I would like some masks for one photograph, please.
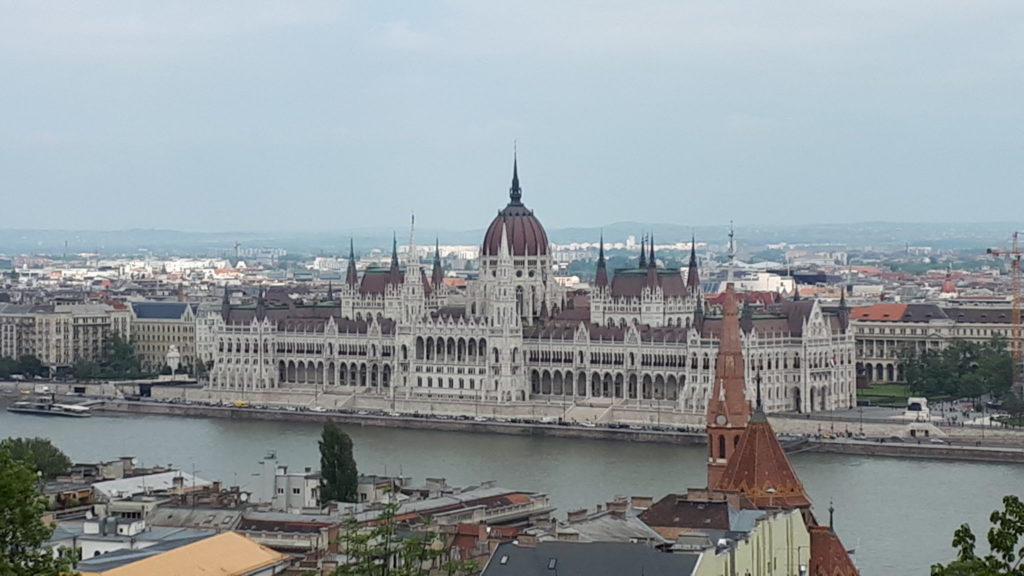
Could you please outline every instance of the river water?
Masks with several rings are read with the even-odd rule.
[[[542,438],[450,432],[347,426],[361,473],[405,473],[420,483],[424,477],[443,477],[456,487],[493,479],[504,487],[548,493],[561,518],[569,508],[593,507],[618,495],[660,496],[706,484],[704,447],[557,438]],[[1024,497],[1024,465],[934,461],[808,453],[792,455],[792,461],[814,502],[819,521],[827,521],[829,501],[835,502],[835,526],[847,547],[856,547],[855,560],[865,576],[927,574],[931,563],[952,559],[951,534],[961,522],[969,522],[983,543],[989,512],[1001,506],[1001,497],[1012,493]],[[141,466],[172,465],[206,478],[256,491],[260,487],[259,462],[270,449],[276,451],[280,463],[295,468],[318,465],[319,425],[314,423],[250,421],[144,416],[96,416],[86,419],[51,418],[2,412],[0,416],[0,436],[40,436],[50,438],[75,461],[111,460],[119,456],[136,456]]]

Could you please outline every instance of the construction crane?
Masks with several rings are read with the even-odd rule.
[[[989,248],[986,253],[999,257],[1008,257],[1010,261],[1011,273],[1011,348],[1013,363],[1013,390],[1018,397],[1024,397],[1024,381],[1021,376],[1022,358],[1021,319],[1021,289],[1022,285],[1021,270],[1021,258],[1023,253],[1020,247],[1018,232],[1012,232],[1011,247],[1007,249]]]

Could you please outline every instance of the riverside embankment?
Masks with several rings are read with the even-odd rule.
[[[293,421],[316,422],[332,420],[358,426],[482,433],[522,436],[568,438],[685,445],[705,444],[705,436],[702,431],[655,430],[574,425],[565,425],[528,422],[507,422],[467,419],[315,411],[158,402],[115,400],[107,400],[93,407],[95,411],[114,414],[149,414],[185,417],[267,421]],[[785,445],[794,450],[869,456],[987,462],[1024,463],[1024,447],[1010,445],[981,445],[977,442],[951,444],[912,439],[907,440],[885,439],[825,439],[810,436],[800,439],[791,436]],[[772,419],[782,428],[786,427],[787,418]]]

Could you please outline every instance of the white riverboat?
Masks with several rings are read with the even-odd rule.
[[[72,417],[88,417],[92,414],[89,407],[71,404],[65,404],[55,403],[53,396],[41,395],[30,401],[20,401],[8,406],[7,410],[11,412],[20,413],[42,415]]]

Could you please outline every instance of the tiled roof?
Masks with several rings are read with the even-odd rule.
[[[688,576],[694,573],[700,558],[700,554],[668,553],[640,544],[613,542],[574,543],[570,542],[541,542],[533,546],[521,546],[511,541],[498,545],[483,571],[482,576],[551,576],[555,574],[563,574],[595,576],[619,576],[631,574],[642,574],[646,576]]]
[[[809,562],[810,574],[821,574],[827,576],[858,576],[859,572],[853,562],[849,554],[836,533],[829,526],[810,526],[810,557]]]
[[[131,306],[136,318],[142,319],[163,320],[174,320],[181,319],[185,314],[187,309],[191,307],[194,314],[196,305],[182,302],[132,302]]]
[[[907,304],[896,304],[884,303],[867,306],[854,308],[851,313],[851,319],[857,320],[880,321],[898,321],[902,319],[907,308]]]
[[[804,508],[810,506],[810,501],[797,475],[784,452],[763,412],[758,411],[751,418],[739,441],[736,451],[730,456],[724,472],[716,489],[741,492],[758,507]]]
[[[195,576],[215,574],[221,576],[241,576],[288,560],[287,556],[272,550],[234,532],[227,532],[113,569],[98,574],[106,576]]]
[[[611,292],[614,297],[640,297],[644,289],[649,283],[649,269],[630,268],[616,270],[611,286]],[[656,280],[665,297],[685,297],[688,293],[684,280],[679,270],[675,269],[657,269]]]

